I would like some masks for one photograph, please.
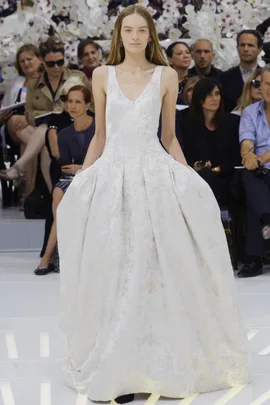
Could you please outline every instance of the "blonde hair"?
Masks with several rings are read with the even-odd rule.
[[[187,94],[190,89],[195,87],[196,84],[200,81],[201,77],[199,76],[193,76],[189,78],[188,78],[184,86],[183,93],[183,98],[186,103],[187,103]]]
[[[252,80],[256,79],[256,77],[260,76],[262,72],[262,69],[260,68],[256,68],[256,70],[252,73],[250,75],[244,85],[243,89],[242,94],[238,101],[238,104],[233,111],[239,111],[237,110],[243,111],[245,108],[253,103],[251,95],[251,84]]]
[[[168,64],[162,52],[161,46],[160,46],[156,30],[154,21],[151,16],[147,9],[141,6],[137,5],[132,5],[125,8],[119,15],[117,19],[115,24],[111,43],[110,52],[106,65],[117,65],[121,63],[125,58],[125,48],[120,46],[121,42],[121,30],[123,19],[128,16],[136,13],[146,20],[151,40],[151,44],[147,45],[145,53],[146,59],[153,64],[158,65],[167,66]]]

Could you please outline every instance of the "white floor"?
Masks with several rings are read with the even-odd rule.
[[[59,275],[51,274],[43,278],[34,276],[32,271],[38,263],[38,255],[33,253],[0,254],[0,405],[86,405],[92,403],[85,398],[78,395],[63,385],[61,370],[61,359],[63,355],[63,346],[58,325],[59,295]],[[247,327],[253,363],[253,382],[248,386],[230,390],[191,397],[184,400],[170,400],[161,399],[155,396],[138,396],[133,405],[144,404],[148,397],[147,405],[166,403],[184,405],[251,405],[270,404],[270,271],[264,275],[253,279],[236,280],[240,295],[240,301]]]

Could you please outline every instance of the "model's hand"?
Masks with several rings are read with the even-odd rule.
[[[83,167],[80,165],[72,164],[70,165],[66,165],[61,167],[62,172],[66,174],[68,174],[75,175],[77,171],[81,169]]]
[[[242,162],[242,163],[245,167],[247,170],[252,171],[258,169],[259,165],[260,158],[255,155],[255,154],[251,152],[249,153],[243,157]]]

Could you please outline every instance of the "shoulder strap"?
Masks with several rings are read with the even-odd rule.
[[[109,65],[107,65],[108,71],[108,86],[107,93],[111,92],[111,91],[115,90],[116,79],[115,66]]]

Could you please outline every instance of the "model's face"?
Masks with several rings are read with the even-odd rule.
[[[44,68],[47,73],[50,77],[56,78],[60,78],[63,72],[64,68],[64,56],[61,52],[57,52],[55,53],[51,52],[46,55],[43,61]]]
[[[80,117],[87,114],[87,110],[89,109],[90,105],[91,104],[85,103],[83,92],[79,91],[70,91],[68,97],[67,104],[67,108],[68,112],[73,119],[76,118]]]
[[[138,14],[134,13],[124,18],[122,22],[121,32],[121,36],[122,42],[124,47],[127,52],[139,54],[140,53],[145,53],[145,50],[148,44],[151,40],[150,38],[148,26],[146,20]]]
[[[206,97],[204,102],[202,105],[203,109],[207,111],[211,111],[213,112],[218,110],[220,106],[221,98],[221,96],[220,91],[218,87],[215,87],[211,93]]]
[[[210,67],[214,58],[214,55],[211,43],[205,40],[199,40],[201,41],[197,41],[194,47],[192,55],[196,66],[201,69],[206,69]]]
[[[262,98],[267,102],[265,103],[270,103],[270,72],[267,71],[263,73],[261,80],[261,84]]]
[[[173,49],[173,53],[171,58],[168,58],[169,60],[170,65],[175,69],[180,68],[184,69],[189,67],[191,62],[191,54],[189,50],[185,45],[181,44],[176,44]]]
[[[258,43],[257,39],[254,35],[250,34],[242,34],[239,39],[239,43],[237,48],[240,60],[244,63],[255,63],[260,52],[262,51],[259,47],[258,49]]]
[[[95,47],[94,45],[89,44],[84,47],[84,51],[82,60],[84,67],[91,69],[95,68],[99,66],[99,56],[100,58],[99,52]]]
[[[261,76],[259,75],[251,82],[251,86],[250,89],[252,101],[255,102],[259,101],[262,99],[261,82]]]
[[[32,52],[22,52],[19,57],[19,63],[21,68],[23,72],[26,77],[30,77],[37,73],[41,62],[40,58],[39,58]]]

